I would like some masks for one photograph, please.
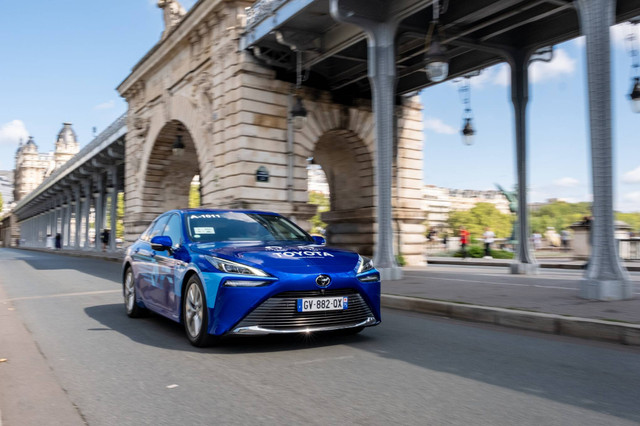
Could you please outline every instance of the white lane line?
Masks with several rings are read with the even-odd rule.
[[[121,290],[109,290],[99,291],[83,292],[67,293],[50,295],[34,296],[20,297],[8,299],[0,300],[0,303],[4,303],[16,301],[29,300],[43,299],[64,297],[75,296],[81,296],[103,294],[120,293],[123,291]]]
[[[320,358],[312,360],[294,362],[294,365],[302,365],[315,363],[320,362],[334,361],[338,360],[351,359],[355,357],[356,356],[350,355],[348,356],[334,357],[324,358]]]

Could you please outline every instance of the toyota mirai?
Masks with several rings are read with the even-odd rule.
[[[358,333],[365,327],[380,324],[380,276],[370,260],[354,252],[326,247],[324,238],[310,235],[284,217],[274,213],[256,211],[187,209],[169,211],[157,217],[126,252],[123,267],[123,291],[126,313],[131,317],[137,317],[150,310],[183,324],[188,339],[194,346],[207,346],[225,335],[248,335],[290,333],[304,333],[339,330],[349,333]]]

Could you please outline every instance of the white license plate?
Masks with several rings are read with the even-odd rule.
[[[341,297],[304,298],[297,300],[297,311],[300,312],[323,311],[338,310],[346,310],[348,307],[348,297],[339,296]]]

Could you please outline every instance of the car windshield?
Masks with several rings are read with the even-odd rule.
[[[191,240],[195,242],[246,241],[266,242],[273,241],[287,241],[308,243],[314,241],[309,235],[297,226],[282,216],[265,214],[237,212],[195,212],[187,215],[187,224]]]

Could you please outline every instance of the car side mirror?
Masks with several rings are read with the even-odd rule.
[[[155,236],[150,240],[152,250],[157,251],[163,251],[171,249],[171,248],[173,244],[171,238],[168,236]]]
[[[314,236],[316,235],[312,236],[313,240],[314,240],[315,244],[320,245],[326,245],[326,240],[324,237],[320,236]]]

